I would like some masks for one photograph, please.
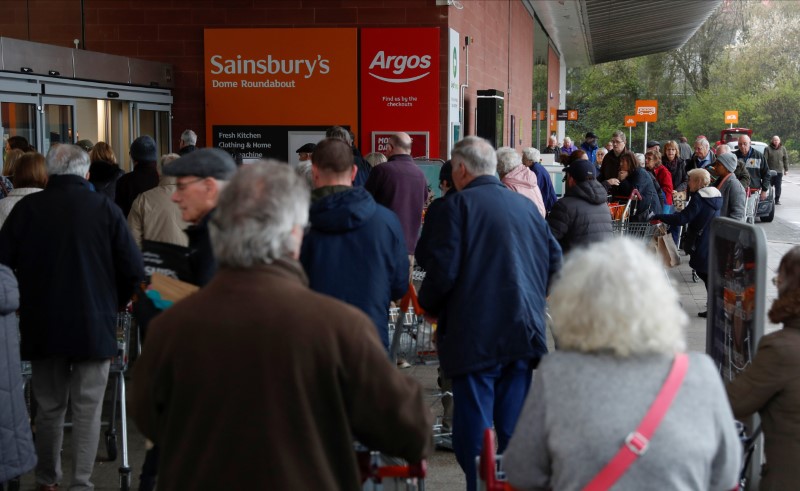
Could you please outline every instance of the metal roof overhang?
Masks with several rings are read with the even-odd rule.
[[[549,35],[552,42],[570,67],[583,66],[630,58],[676,49],[684,45],[709,17],[722,0],[522,0],[527,9],[536,15]]]

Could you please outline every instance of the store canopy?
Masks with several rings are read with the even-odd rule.
[[[569,67],[583,66],[636,57],[680,48],[703,24],[717,7],[722,0],[522,0],[526,7],[536,15]]]

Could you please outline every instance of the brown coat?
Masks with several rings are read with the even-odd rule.
[[[760,414],[765,440],[765,452],[768,465],[760,485],[761,490],[779,490],[796,489],[800,479],[800,396],[800,303],[796,297],[780,299],[773,304],[770,316],[776,323],[775,311],[780,310],[792,317],[783,316],[784,329],[763,337],[752,365],[726,387],[735,418],[744,418],[756,412]]]
[[[317,490],[361,489],[352,442],[354,438],[370,448],[416,462],[431,449],[431,419],[419,383],[399,372],[389,361],[370,319],[354,308],[329,297],[312,292],[298,262],[280,261],[246,270],[220,269],[208,286],[164,312],[150,324],[149,336],[134,371],[132,414],[141,431],[161,447],[158,489],[258,489]]]

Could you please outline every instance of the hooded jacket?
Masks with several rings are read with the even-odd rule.
[[[27,408],[23,395],[18,329],[15,312],[19,306],[19,292],[16,279],[10,269],[0,264],[0,408],[0,435],[0,484],[30,471],[36,464],[37,458],[33,443]]]
[[[556,202],[547,220],[554,237],[558,240],[565,254],[574,248],[613,237],[611,217],[607,203],[606,192],[605,188],[596,180],[578,182],[573,186],[566,189],[565,196]]]
[[[388,310],[390,302],[403,296],[408,289],[409,262],[403,232],[397,216],[385,207],[378,205],[367,190],[362,187],[339,189],[335,187],[326,187],[315,190],[315,196],[321,196],[312,203],[310,211],[311,228],[303,241],[300,260],[308,276],[311,289],[320,293],[324,293],[357,307],[367,314],[374,323],[384,345],[388,349]]]
[[[696,272],[708,274],[708,259],[710,240],[710,229],[712,218],[720,216],[723,198],[719,190],[710,186],[701,189],[693,194],[687,206],[681,212],[672,214],[662,214],[654,216],[653,220],[659,220],[669,225],[679,226],[688,225],[690,231],[703,234],[697,240],[695,252],[691,255],[689,264]]]
[[[541,191],[537,184],[537,178],[535,174],[531,172],[523,165],[518,165],[502,178],[501,182],[509,189],[523,195],[533,202],[543,217],[546,217],[546,212]]]

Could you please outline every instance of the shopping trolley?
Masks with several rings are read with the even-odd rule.
[[[495,436],[494,429],[488,428],[484,430],[483,440],[483,444],[481,453],[476,459],[478,482],[480,491],[514,491],[514,488],[508,483],[504,472],[502,469],[502,455],[496,455]]]
[[[416,289],[412,282],[407,293],[400,303],[400,307],[390,308],[388,329],[391,342],[390,349],[390,357],[393,362],[405,368],[415,365],[438,365],[438,353],[435,340],[437,326],[436,322],[426,319],[417,300]],[[437,417],[433,427],[433,435],[435,446],[452,449],[452,433],[441,417]],[[452,392],[444,390],[440,391],[429,396],[431,407],[445,398],[452,398]],[[417,267],[412,275],[413,281],[421,283],[425,276],[425,271]]]
[[[746,194],[747,196],[745,204],[745,221],[750,224],[754,224],[757,213],[758,206],[760,197],[760,190],[756,190],[756,192],[751,192],[751,188],[746,188]]]
[[[638,202],[642,200],[642,196],[638,190],[634,189],[629,197],[610,197],[608,205],[612,218],[612,230],[619,235],[630,223],[630,218],[636,214]]]
[[[427,463],[424,459],[415,465],[398,458],[389,457],[379,452],[369,450],[356,442],[355,449],[361,475],[363,491],[379,491],[385,488],[393,490],[424,491],[425,487],[424,481],[427,473]]]
[[[109,370],[109,382],[113,377],[114,385],[110,420],[101,423],[108,426],[104,436],[108,460],[115,461],[118,455],[117,411],[119,407],[119,416],[122,456],[122,460],[119,470],[119,481],[121,491],[127,491],[131,489],[131,470],[128,459],[127,438],[127,424],[125,386],[124,376],[128,367],[129,357],[130,335],[132,316],[130,309],[118,313],[116,321],[117,354],[111,359]],[[29,383],[32,376],[32,366],[30,361],[22,361],[21,365],[26,399],[32,419],[35,412],[35,406],[31,388]],[[72,427],[71,422],[66,422],[64,427]]]

